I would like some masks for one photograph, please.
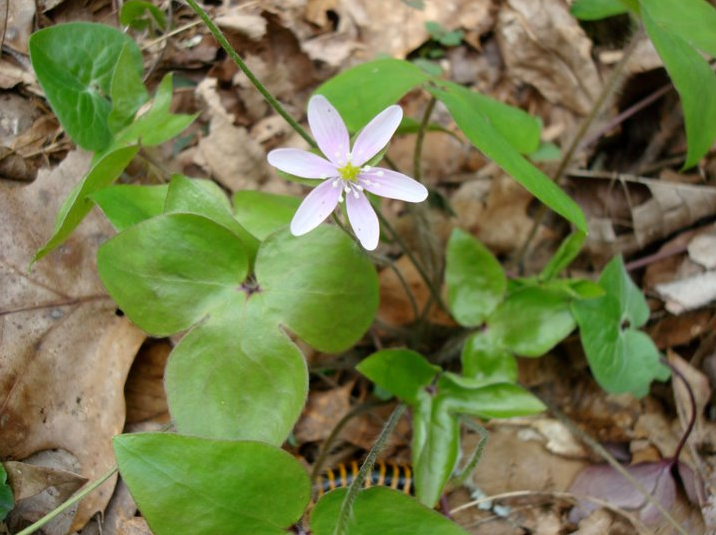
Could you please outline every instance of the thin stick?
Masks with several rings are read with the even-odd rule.
[[[345,535],[351,518],[353,504],[367,476],[372,470],[376,459],[378,455],[384,448],[388,439],[393,432],[399,421],[406,409],[406,405],[401,403],[396,407],[375,443],[368,454],[358,473],[349,487],[340,508],[337,522],[332,535]]]
[[[285,109],[254,74],[248,67],[240,56],[233,48],[221,31],[213,22],[206,12],[201,8],[195,0],[185,0],[189,6],[193,9],[206,25],[217,41],[261,94],[268,103],[310,146],[316,148],[317,144],[313,139],[289,113]]]
[[[689,535],[679,523],[647,489],[638,481],[604,448],[599,443],[573,423],[562,411],[548,401],[541,399],[552,413],[576,435],[606,461],[638,491],[642,494],[649,503],[654,506],[669,523],[682,535]]]
[[[333,444],[340,433],[347,423],[352,419],[379,406],[383,405],[387,402],[381,401],[370,401],[360,404],[353,408],[338,422],[324,442],[314,463],[311,473],[311,481],[313,485],[321,472],[327,456],[330,451]]]
[[[588,501],[607,509],[624,518],[628,521],[644,535],[651,535],[652,533],[646,525],[637,517],[631,513],[615,506],[603,500],[587,496],[582,497],[568,492],[558,492],[528,491],[515,491],[496,494],[495,495],[482,497],[461,505],[453,509],[449,513],[451,516],[462,511],[488,502],[514,498],[520,498],[538,496],[543,496],[567,500],[577,504],[580,501]]]
[[[81,500],[100,486],[118,472],[118,467],[115,465],[98,479],[93,482],[59,506],[40,519],[36,522],[16,534],[17,535],[28,535],[40,529],[64,511]]]

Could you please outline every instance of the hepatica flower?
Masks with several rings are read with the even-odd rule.
[[[318,145],[325,158],[300,149],[284,148],[273,150],[268,155],[269,163],[282,171],[299,177],[324,181],[309,193],[297,210],[290,225],[291,232],[298,237],[314,229],[330,215],[339,203],[345,202],[349,222],[365,250],[375,250],[379,240],[379,224],[377,216],[365,194],[367,191],[383,197],[412,202],[421,202],[427,198],[428,192],[424,186],[406,175],[387,169],[365,165],[384,148],[400,124],[402,117],[402,109],[396,105],[388,107],[374,118],[359,134],[351,149],[348,131],[338,112],[325,97],[318,95],[311,98],[308,105],[308,123]]]

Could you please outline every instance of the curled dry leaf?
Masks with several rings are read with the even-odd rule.
[[[454,0],[447,2],[436,0],[425,0],[423,9],[419,10],[409,6],[404,2],[378,2],[371,0],[342,0],[337,3],[335,10],[339,17],[346,17],[355,25],[363,45],[364,59],[373,58],[382,53],[392,57],[405,58],[409,52],[414,50],[430,38],[424,23],[432,20],[448,30],[468,29],[480,34],[492,28],[494,20],[493,11],[493,0]]]
[[[110,438],[122,431],[125,409],[122,388],[134,356],[144,337],[143,333],[115,313],[116,307],[106,294],[96,274],[95,256],[98,245],[112,233],[111,228],[98,213],[91,213],[65,244],[28,271],[27,266],[34,253],[49,236],[60,203],[87,170],[90,155],[73,151],[53,172],[41,171],[36,181],[23,187],[0,182],[0,223],[4,231],[0,237],[0,277],[3,289],[0,299],[0,455],[4,459],[22,460],[38,451],[55,448],[66,450],[79,462],[79,476],[94,480],[114,464]],[[81,503],[72,528],[80,527],[96,512],[103,509],[111,494],[113,479]]]
[[[206,78],[197,89],[197,93],[207,104],[210,117],[210,132],[208,136],[200,140],[194,162],[208,170],[215,179],[232,192],[242,189],[254,188],[264,180],[268,172],[264,150],[249,134],[245,128],[234,126],[231,116],[223,106],[216,89],[217,79]]]
[[[591,57],[591,43],[575,19],[569,12],[566,3],[561,0],[509,0],[504,3],[498,16],[497,35],[504,60],[511,76],[534,86],[552,103],[562,105],[580,114],[586,115],[591,110],[593,103],[601,88],[601,81],[596,67]]]

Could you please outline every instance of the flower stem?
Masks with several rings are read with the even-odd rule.
[[[422,147],[423,147],[426,130],[431,116],[436,103],[436,98],[432,97],[427,106],[424,113],[417,133],[414,153],[413,158],[413,178],[419,182],[421,182],[421,165]]]
[[[261,94],[272,108],[312,147],[317,147],[316,143],[308,133],[285,109],[252,72],[240,56],[233,48],[219,28],[213,22],[208,15],[198,4],[195,0],[185,0],[189,6],[193,9],[206,25],[217,41]]]
[[[40,529],[64,511],[81,500],[100,486],[118,472],[118,467],[115,465],[98,479],[93,482],[76,494],[33,524],[16,534],[17,535],[28,535]]]
[[[317,148],[317,144],[311,136],[285,109],[252,72],[240,56],[233,48],[221,31],[213,22],[208,15],[198,4],[195,0],[185,0],[190,7],[197,13],[217,41],[262,95],[271,107],[313,148]],[[415,257],[385,218],[380,211],[376,211],[382,225],[389,230],[398,244],[414,265],[430,290],[436,302],[447,311],[425,270],[417,261]],[[345,229],[341,224],[341,228]]]
[[[619,88],[623,79],[625,67],[635,51],[643,33],[640,28],[634,33],[619,62],[614,68],[588,115],[583,121],[562,158],[557,169],[551,178],[553,182],[559,185],[565,171],[572,161],[576,152],[582,145],[582,141],[599,115],[604,105]],[[541,204],[534,218],[533,224],[525,240],[517,254],[513,266],[521,267],[540,226],[548,212],[547,205]]]
[[[688,394],[691,413],[687,426],[679,442],[676,447],[672,458],[674,463],[678,462],[681,453],[687,441],[695,426],[697,414],[697,406],[693,390],[687,379],[681,371],[669,361],[663,358],[660,358],[661,363],[669,367],[673,375],[681,380]]]
[[[406,409],[406,405],[401,403],[394,410],[378,438],[372,447],[356,476],[349,487],[341,505],[338,516],[337,522],[332,535],[345,535],[348,530],[348,526],[351,516],[353,504],[367,476],[372,470],[377,457],[384,448],[388,439],[393,432],[399,421]]]
[[[391,234],[391,239],[392,237],[409,259],[416,269],[426,285],[430,293],[432,298],[445,312],[450,313],[442,299],[438,288],[433,283],[425,269],[405,243],[387,219],[380,211],[376,211],[378,217],[382,226]]]

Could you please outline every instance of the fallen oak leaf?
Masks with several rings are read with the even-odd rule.
[[[125,319],[115,315],[116,307],[107,296],[96,274],[96,248],[112,233],[111,228],[96,212],[91,214],[65,243],[28,271],[25,267],[51,230],[59,204],[85,173],[89,164],[89,154],[73,151],[54,171],[41,170],[36,181],[23,187],[0,182],[0,222],[4,230],[0,240],[0,279],[4,290],[0,296],[0,455],[3,459],[20,460],[42,450],[57,448],[64,449],[77,459],[81,477],[95,479],[115,464],[110,438],[122,431],[125,411],[123,387],[130,365],[145,335]],[[115,477],[80,503],[72,528],[78,529],[96,512],[104,509],[115,482]]]

